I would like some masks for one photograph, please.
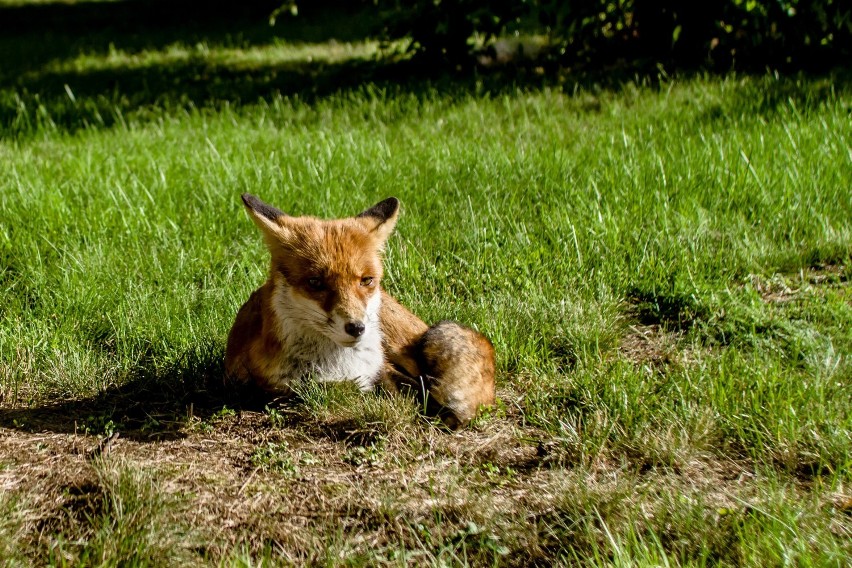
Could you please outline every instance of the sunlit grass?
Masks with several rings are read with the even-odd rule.
[[[372,565],[529,562],[604,565],[836,565],[848,554],[849,516],[834,504],[848,494],[852,462],[850,261],[852,257],[852,100],[843,79],[782,76],[632,80],[611,89],[563,80],[544,88],[495,86],[484,78],[451,86],[436,82],[371,83],[302,96],[290,95],[293,81],[313,82],[313,71],[371,60],[380,48],[374,40],[319,43],[278,40],[263,43],[167,41],[158,47],[113,46],[52,56],[1,87],[0,192],[0,414],[8,434],[27,433],[45,405],[98,399],[127,385],[196,386],[220,365],[224,340],[238,307],[263,280],[268,263],[262,240],[243,212],[238,194],[248,190],[293,215],[347,216],[393,194],[403,201],[403,214],[387,251],[385,287],[425,320],[456,319],[489,335],[498,353],[500,402],[467,431],[451,435],[423,417],[412,400],[308,385],[291,406],[262,413],[263,423],[217,447],[224,457],[202,478],[193,463],[211,457],[199,440],[240,429],[233,402],[202,418],[176,394],[177,415],[164,418],[138,400],[144,428],[105,401],[97,414],[77,416],[80,436],[137,428],[135,444],[155,444],[160,420],[192,438],[175,470],[154,475],[134,464],[92,469],[100,501],[82,525],[57,532],[54,562],[192,559],[250,565],[263,559]],[[279,516],[246,517],[196,550],[195,526],[181,507],[208,483],[229,488],[232,502],[269,504]],[[39,542],[28,521],[26,486],[1,497],[0,552],[16,550],[13,541]],[[292,520],[289,507],[314,507],[311,530],[295,533],[279,528]],[[21,453],[9,445],[0,470],[17,476]],[[511,457],[528,450],[537,457],[534,466]],[[175,514],[179,536],[164,538]],[[48,439],[77,432],[77,423]]]
[[[63,5],[86,4],[111,3],[121,2],[126,0],[0,0],[0,7],[10,7],[33,6],[57,4]]]
[[[241,71],[262,68],[266,68],[295,63],[333,63],[375,57],[379,52],[380,42],[372,40],[357,43],[335,42],[320,44],[289,43],[277,40],[273,45],[237,47],[212,47],[201,43],[193,45],[174,43],[155,51],[150,50],[133,52],[112,47],[106,54],[92,53],[56,60],[24,76],[28,78],[44,74],[57,74],[73,72],[86,73],[113,70],[129,71],[191,64],[202,65],[212,73],[222,70]]]

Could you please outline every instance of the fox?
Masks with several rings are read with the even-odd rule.
[[[311,216],[291,216],[249,193],[241,195],[247,214],[261,232],[270,256],[269,277],[242,305],[228,335],[225,356],[226,379],[273,394],[288,394],[300,381],[313,380],[325,382],[352,381],[364,392],[380,386],[393,393],[412,388],[451,429],[469,424],[481,407],[495,404],[495,352],[491,341],[480,332],[452,321],[442,321],[430,327],[382,289],[384,252],[399,217],[400,201],[392,196],[352,217],[327,220]]]

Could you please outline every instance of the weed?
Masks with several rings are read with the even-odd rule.
[[[296,476],[299,472],[300,459],[294,456],[286,442],[279,443],[267,442],[265,445],[261,445],[254,449],[250,457],[250,462],[253,467],[259,468],[264,470],[273,471],[286,476]]]
[[[384,437],[373,438],[369,444],[365,445],[354,445],[347,450],[343,457],[344,462],[358,467],[363,466],[376,467],[380,467],[384,465],[384,447],[386,440]]]
[[[280,410],[266,406],[265,411],[268,419],[271,426],[276,427],[281,427],[285,426],[285,416]]]

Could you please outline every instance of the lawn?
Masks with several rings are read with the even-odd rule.
[[[852,555],[852,91],[849,76],[654,76],[541,79],[534,71],[442,77],[418,71],[339,16],[330,22],[288,21],[274,29],[245,15],[190,26],[123,17],[117,29],[84,23],[134,3],[56,4],[15,0],[0,2],[0,130],[0,561],[17,565],[609,565],[843,566]],[[498,403],[461,431],[451,433],[423,414],[413,400],[339,386],[305,385],[294,399],[256,404],[221,386],[225,338],[239,306],[266,277],[267,254],[238,197],[246,190],[294,215],[349,216],[392,194],[404,207],[387,252],[385,288],[426,321],[454,319],[488,334],[498,354]]]

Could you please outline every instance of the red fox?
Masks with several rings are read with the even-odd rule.
[[[241,195],[249,215],[262,232],[272,259],[267,282],[255,291],[239,311],[226,343],[225,370],[229,378],[243,384],[256,385],[269,392],[286,392],[300,380],[353,381],[365,392],[379,383],[394,392],[402,385],[427,390],[430,403],[439,405],[439,415],[453,428],[469,423],[480,406],[495,403],[495,354],[491,343],[484,335],[453,322],[442,322],[430,327],[381,289],[383,250],[399,216],[399,201],[392,196],[352,218],[333,220],[290,216],[250,194]]]

